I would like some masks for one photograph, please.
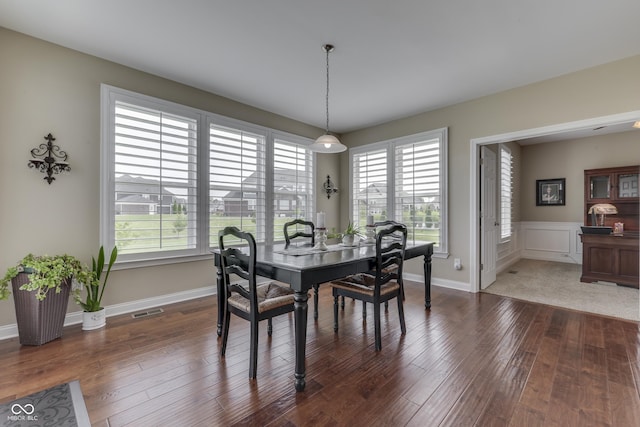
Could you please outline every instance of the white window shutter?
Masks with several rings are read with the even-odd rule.
[[[115,244],[121,254],[134,253],[177,251],[196,248],[197,239],[197,122],[194,118],[183,117],[118,101],[115,106],[114,117],[114,175],[115,195],[112,208],[115,215]]]
[[[352,202],[353,222],[359,226],[365,226],[367,215],[373,215],[375,222],[390,218],[387,203],[388,180],[387,161],[387,148],[375,150],[353,155],[352,174]]]
[[[266,195],[265,178],[265,136],[237,129],[211,124],[209,139],[209,179],[210,191],[209,195],[210,215],[210,243],[212,247],[217,246],[218,231],[229,225],[233,225],[246,232],[252,233],[257,242],[265,242],[265,199]]]

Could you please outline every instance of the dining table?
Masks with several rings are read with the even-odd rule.
[[[258,244],[256,255],[256,275],[286,283],[294,290],[295,354],[295,388],[299,393],[305,389],[306,381],[306,341],[308,302],[309,290],[315,289],[315,312],[317,316],[317,289],[321,284],[353,274],[368,272],[375,268],[376,249],[374,245],[359,244],[354,246],[346,246],[339,244],[327,245],[325,251],[309,245],[291,245],[287,247],[283,244]],[[405,253],[405,260],[423,256],[425,303],[425,309],[431,308],[431,261],[434,243],[421,241],[407,242]],[[224,290],[220,250],[213,249],[214,260],[217,271],[217,299],[218,307],[217,334],[221,337],[224,315]]]

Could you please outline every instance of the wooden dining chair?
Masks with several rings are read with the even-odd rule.
[[[402,223],[390,222],[378,231],[376,238],[376,256],[375,269],[367,273],[360,273],[337,280],[331,282],[334,300],[334,331],[338,332],[338,300],[340,296],[353,298],[368,303],[373,303],[374,309],[375,351],[381,350],[381,322],[380,305],[385,302],[385,309],[389,300],[396,298],[402,334],[406,333],[403,305],[403,283],[402,279],[403,263],[407,237],[407,229]]]
[[[311,246],[315,245],[315,226],[313,222],[300,219],[296,219],[284,224],[285,248],[289,246],[294,239],[307,239]],[[319,284],[313,284],[314,296],[314,319],[318,320],[318,300]],[[289,229],[295,227],[295,232],[290,233]],[[345,305],[344,298],[342,298],[342,308]],[[302,230],[298,227],[302,225]],[[366,310],[366,309],[363,304],[363,309]]]
[[[392,226],[398,224],[402,224],[392,220],[383,220],[385,221],[380,221],[373,224],[375,230]],[[367,311],[366,302],[362,300],[362,313],[363,317],[367,317]],[[342,296],[341,303],[341,308],[344,309],[345,307],[345,300]],[[385,301],[385,311],[389,310],[388,309],[388,301]],[[398,267],[393,265],[388,268],[391,269]],[[404,302],[404,288],[402,297]],[[386,271],[389,269],[385,270]]]
[[[261,320],[268,319],[268,335],[272,336],[272,318],[276,316],[294,311],[294,291],[285,285],[275,282],[267,282],[258,284],[256,278],[256,241],[251,233],[241,231],[235,227],[227,227],[220,231],[218,236],[221,259],[221,270],[223,274],[223,289],[226,294],[223,307],[224,315],[222,338],[221,357],[225,357],[231,312],[251,323],[250,364],[249,377],[255,379],[257,375],[258,325]],[[231,282],[230,275],[235,275],[241,278],[241,282]],[[225,237],[230,243],[244,247],[232,247],[225,244]]]
[[[285,248],[289,246],[295,238],[299,241],[303,241],[313,246],[315,245],[315,226],[313,222],[301,219],[295,219],[286,223],[285,223],[283,228],[285,240]],[[319,287],[318,283],[313,285],[314,295],[314,319],[318,320],[318,297]]]
[[[295,219],[286,223],[285,223],[283,228],[285,240],[285,246],[289,246],[292,240],[302,238],[307,239],[312,247],[315,243],[315,227],[313,222],[300,219]]]

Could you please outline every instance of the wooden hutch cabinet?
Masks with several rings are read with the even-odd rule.
[[[623,233],[597,234],[581,233],[581,240],[583,245],[582,282],[594,282],[599,280],[616,283],[620,285],[638,288],[640,280],[640,258],[639,227],[640,209],[639,184],[640,166],[635,166],[588,170],[584,170],[584,198],[585,202],[584,211],[584,224],[589,226],[602,225],[614,228],[614,223],[623,223]],[[592,215],[588,213],[592,206],[605,203],[615,206],[617,213],[604,216],[604,224],[600,224],[600,215],[597,224],[593,223]]]

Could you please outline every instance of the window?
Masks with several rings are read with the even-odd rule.
[[[356,224],[362,225],[366,223],[366,215],[374,215],[375,220],[387,219],[387,191],[388,181],[387,177],[388,173],[387,168],[387,149],[383,148],[359,154],[354,154],[352,161],[352,221]]]
[[[210,246],[216,246],[218,232],[226,226],[234,225],[242,230],[252,233],[257,241],[264,242],[266,236],[265,227],[266,223],[265,200],[266,196],[265,177],[265,149],[266,139],[263,135],[211,124],[209,130],[209,196],[210,204],[218,206],[220,210],[209,213],[210,223]]]
[[[306,148],[312,140],[280,132],[104,85],[102,89],[103,126],[101,186],[101,240],[106,246],[118,245],[120,262],[158,263],[171,258],[208,255],[211,248],[217,246],[218,231],[230,224],[253,233],[257,241],[269,243],[283,239],[283,223],[294,218],[312,218],[314,194],[313,175],[313,154]]]
[[[447,186],[446,176],[447,154],[447,129],[432,131],[356,148],[350,151],[351,181],[351,218],[354,223],[361,225],[366,224],[366,215],[373,215],[375,221],[390,219],[404,223],[408,229],[410,241],[434,241],[434,250],[438,253],[447,253]]]
[[[296,143],[294,138],[275,134],[274,141],[273,194],[274,205],[273,226],[274,241],[284,241],[284,224],[296,218],[301,218],[313,221],[314,203],[313,194],[313,156],[311,151],[306,149],[300,142]]]
[[[501,145],[500,148],[500,213],[501,219],[500,224],[501,242],[506,242],[511,238],[512,232],[512,154],[508,147]]]

